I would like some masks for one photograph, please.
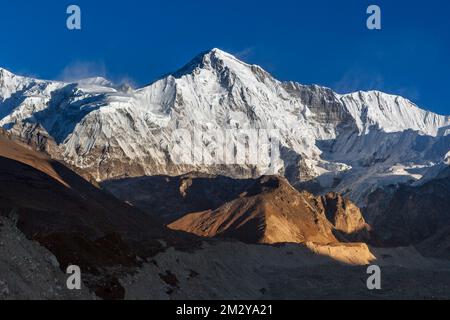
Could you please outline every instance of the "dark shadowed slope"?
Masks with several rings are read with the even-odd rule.
[[[192,173],[176,177],[158,176],[120,179],[103,182],[102,186],[120,199],[131,203],[142,210],[165,223],[171,223],[189,213],[215,209],[236,198],[250,186],[254,183],[254,179],[234,179],[227,177],[210,175],[198,173]]]
[[[370,206],[365,209],[368,216],[372,217],[375,234],[379,244],[386,246],[399,246],[416,245],[431,237],[435,240],[426,241],[429,243],[436,243],[439,239],[443,240],[443,244],[449,241],[444,239],[445,233],[443,230],[449,230],[450,226],[450,176],[446,177],[443,175],[438,178],[431,180],[419,186],[393,186],[389,189],[384,190],[380,189],[373,193],[370,198]],[[439,251],[438,246],[432,245],[428,251]],[[447,248],[447,257],[450,256]],[[427,246],[420,246],[424,249]]]
[[[18,228],[30,239],[37,241],[51,251],[57,258],[63,271],[70,264],[75,264],[81,267],[84,273],[91,275],[84,279],[87,286],[99,296],[106,298],[123,298],[124,292],[117,279],[124,274],[131,272],[137,268],[142,260],[164,250],[164,245],[158,240],[163,239],[165,244],[193,247],[193,242],[187,243],[188,237],[179,235],[154,222],[149,216],[95,187],[85,180],[59,163],[12,140],[3,131],[0,135],[0,214],[16,223]]]
[[[113,232],[117,232],[132,238],[150,234],[160,237],[163,233],[163,228],[156,225],[150,218],[131,206],[124,203],[109,194],[98,189],[58,162],[52,160],[41,153],[33,151],[10,139],[4,135],[0,135],[0,205],[4,214],[14,211],[23,227],[30,235],[57,232],[79,232],[89,237],[97,237]]]

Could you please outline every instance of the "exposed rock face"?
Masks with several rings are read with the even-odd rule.
[[[336,193],[329,193],[321,198],[327,218],[333,225],[336,230],[341,232],[341,233],[351,237],[352,234],[355,237],[359,235],[360,237],[364,236],[368,237],[367,231],[371,230],[365,221],[359,208],[354,203],[347,199]]]
[[[258,180],[236,199],[223,205],[219,209],[189,214],[168,226],[174,229],[186,231],[205,237],[218,237],[233,238],[252,243],[271,243],[290,242],[303,243],[307,242],[326,243],[334,243],[344,239],[367,231],[368,227],[357,207],[337,194],[331,194],[324,197],[316,197],[307,192],[300,192],[293,188],[284,178],[273,176],[266,176]]]

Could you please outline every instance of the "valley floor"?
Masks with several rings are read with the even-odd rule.
[[[121,281],[126,289],[126,299],[450,299],[450,262],[423,258],[413,248],[381,249],[373,250],[378,259],[372,263],[381,266],[382,289],[371,291],[367,289],[366,281],[369,276],[365,265],[349,265],[337,262],[329,257],[316,254],[301,245],[287,244],[278,246],[248,245],[237,242],[219,242],[215,244],[204,244],[203,249],[193,253],[179,252],[172,249],[155,257],[154,261],[146,266],[137,274]]]
[[[366,281],[368,277],[366,263],[361,258],[361,247],[345,245],[337,251],[339,255],[332,258],[326,255],[316,253],[304,246],[295,244],[285,244],[276,246],[244,244],[236,241],[212,241],[203,242],[202,248],[187,252],[171,248],[155,256],[141,267],[137,272],[119,280],[125,291],[125,299],[323,299],[450,299],[450,262],[425,258],[412,248],[382,249],[371,249],[374,259],[371,263],[379,265],[382,271],[382,289],[373,291],[367,290]],[[60,269],[56,258],[47,250],[26,238],[8,219],[2,218],[0,226],[0,299],[98,299],[86,289],[79,291],[70,291],[66,289],[65,282],[67,277]],[[356,265],[337,262],[335,258],[341,258],[350,263],[356,261]]]

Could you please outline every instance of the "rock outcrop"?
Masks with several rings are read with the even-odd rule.
[[[189,214],[169,225],[172,229],[181,230],[205,237],[215,237],[232,238],[251,243],[266,243],[271,244],[285,242],[292,242],[299,243],[312,242],[325,244],[345,241],[367,232],[369,229],[357,207],[349,201],[336,194],[330,194],[324,197],[317,197],[305,191],[300,192],[292,187],[285,178],[274,176],[266,176],[259,179],[236,199],[225,204],[215,210],[211,210]]]

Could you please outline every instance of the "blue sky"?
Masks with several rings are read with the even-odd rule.
[[[217,47],[236,55],[244,61],[260,65],[281,80],[293,80],[306,84],[314,83],[330,87],[340,92],[375,89],[405,96],[425,108],[443,114],[450,114],[450,102],[446,99],[450,86],[450,2],[446,0],[413,1],[318,0],[314,1],[288,0],[269,1],[265,0],[168,0],[88,1],[83,0],[63,1],[59,0],[23,1],[0,1],[0,65],[14,72],[49,79],[61,79],[82,76],[102,75],[117,81],[129,80],[138,85],[144,85],[164,74],[177,69],[199,53],[210,48]],[[69,31],[66,27],[66,7],[71,4],[78,4],[82,11],[82,31]],[[382,11],[382,31],[371,31],[366,28],[366,10],[369,4],[378,4]]]

